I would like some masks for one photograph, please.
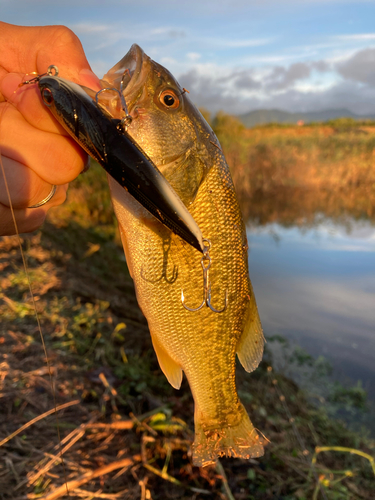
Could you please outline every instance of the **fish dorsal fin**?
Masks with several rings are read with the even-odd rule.
[[[176,389],[180,389],[181,384],[182,380],[182,369],[180,365],[174,361],[166,351],[157,340],[155,336],[151,331],[151,336],[153,344],[154,349],[156,353],[158,360],[160,366],[170,384]]]
[[[242,365],[247,372],[250,372],[256,369],[262,359],[264,343],[264,336],[253,290],[251,289],[251,297],[250,306],[248,307],[247,316],[243,332],[237,345],[237,355]]]

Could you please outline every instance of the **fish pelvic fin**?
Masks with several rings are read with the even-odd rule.
[[[243,405],[239,402],[239,418],[236,418],[236,424],[222,423],[217,426],[204,425],[199,409],[196,408],[195,415],[195,438],[192,450],[193,465],[198,466],[205,466],[215,464],[218,458],[223,456],[247,459],[264,455],[264,439],[259,437],[258,433],[251,422]]]
[[[158,359],[159,364],[162,370],[170,384],[176,389],[180,389],[183,375],[181,366],[171,358],[171,357],[158,341],[155,336],[151,334],[152,341],[154,349]]]
[[[242,365],[247,372],[251,372],[257,368],[262,358],[265,339],[264,340],[263,332],[253,290],[251,286],[251,297],[249,306],[247,312],[247,316],[243,332],[237,344],[237,355]]]

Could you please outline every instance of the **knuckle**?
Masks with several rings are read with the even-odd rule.
[[[62,46],[77,45],[81,45],[79,39],[75,33],[69,28],[65,26],[61,25],[57,25],[49,28],[52,32],[51,33],[53,39],[54,37],[55,44],[58,44]]]

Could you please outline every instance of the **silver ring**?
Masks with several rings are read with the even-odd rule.
[[[27,207],[30,208],[37,208],[42,206],[49,202],[55,194],[56,192],[57,186],[53,184],[50,192],[46,198],[34,205]]]

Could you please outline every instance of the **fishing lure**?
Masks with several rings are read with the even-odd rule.
[[[194,309],[186,305],[183,291],[181,291],[181,303],[186,310],[193,312],[198,311],[205,305],[215,313],[222,313],[228,308],[228,290],[225,294],[225,302],[223,308],[217,309],[211,305],[211,286],[209,276],[211,261],[209,250],[211,243],[207,244],[198,226],[182,201],[165,178],[152,161],[128,133],[127,129],[132,120],[123,95],[123,83],[125,72],[119,88],[104,88],[95,93],[90,89],[81,86],[58,76],[58,68],[53,65],[49,67],[46,75],[38,75],[33,79],[23,83],[38,82],[43,101],[58,121],[87,153],[92,157],[123,187],[154,216],[167,227],[203,254],[201,265],[203,269],[203,303]],[[122,119],[115,119],[99,104],[99,95],[106,91],[113,91],[119,95],[123,114]]]
[[[163,224],[200,252],[204,251],[203,236],[198,226],[184,204],[168,182],[148,156],[136,143],[127,132],[127,126],[132,118],[127,114],[126,102],[124,108],[124,116],[122,120],[114,119],[98,105],[98,96],[104,89],[96,93],[96,100],[92,99],[81,86],[58,76],[58,67],[51,65],[45,75],[38,75],[34,78],[23,82],[23,84],[37,83],[44,103],[59,122],[87,153],[97,161],[102,167],[144,207]],[[91,93],[91,89],[86,89]]]

